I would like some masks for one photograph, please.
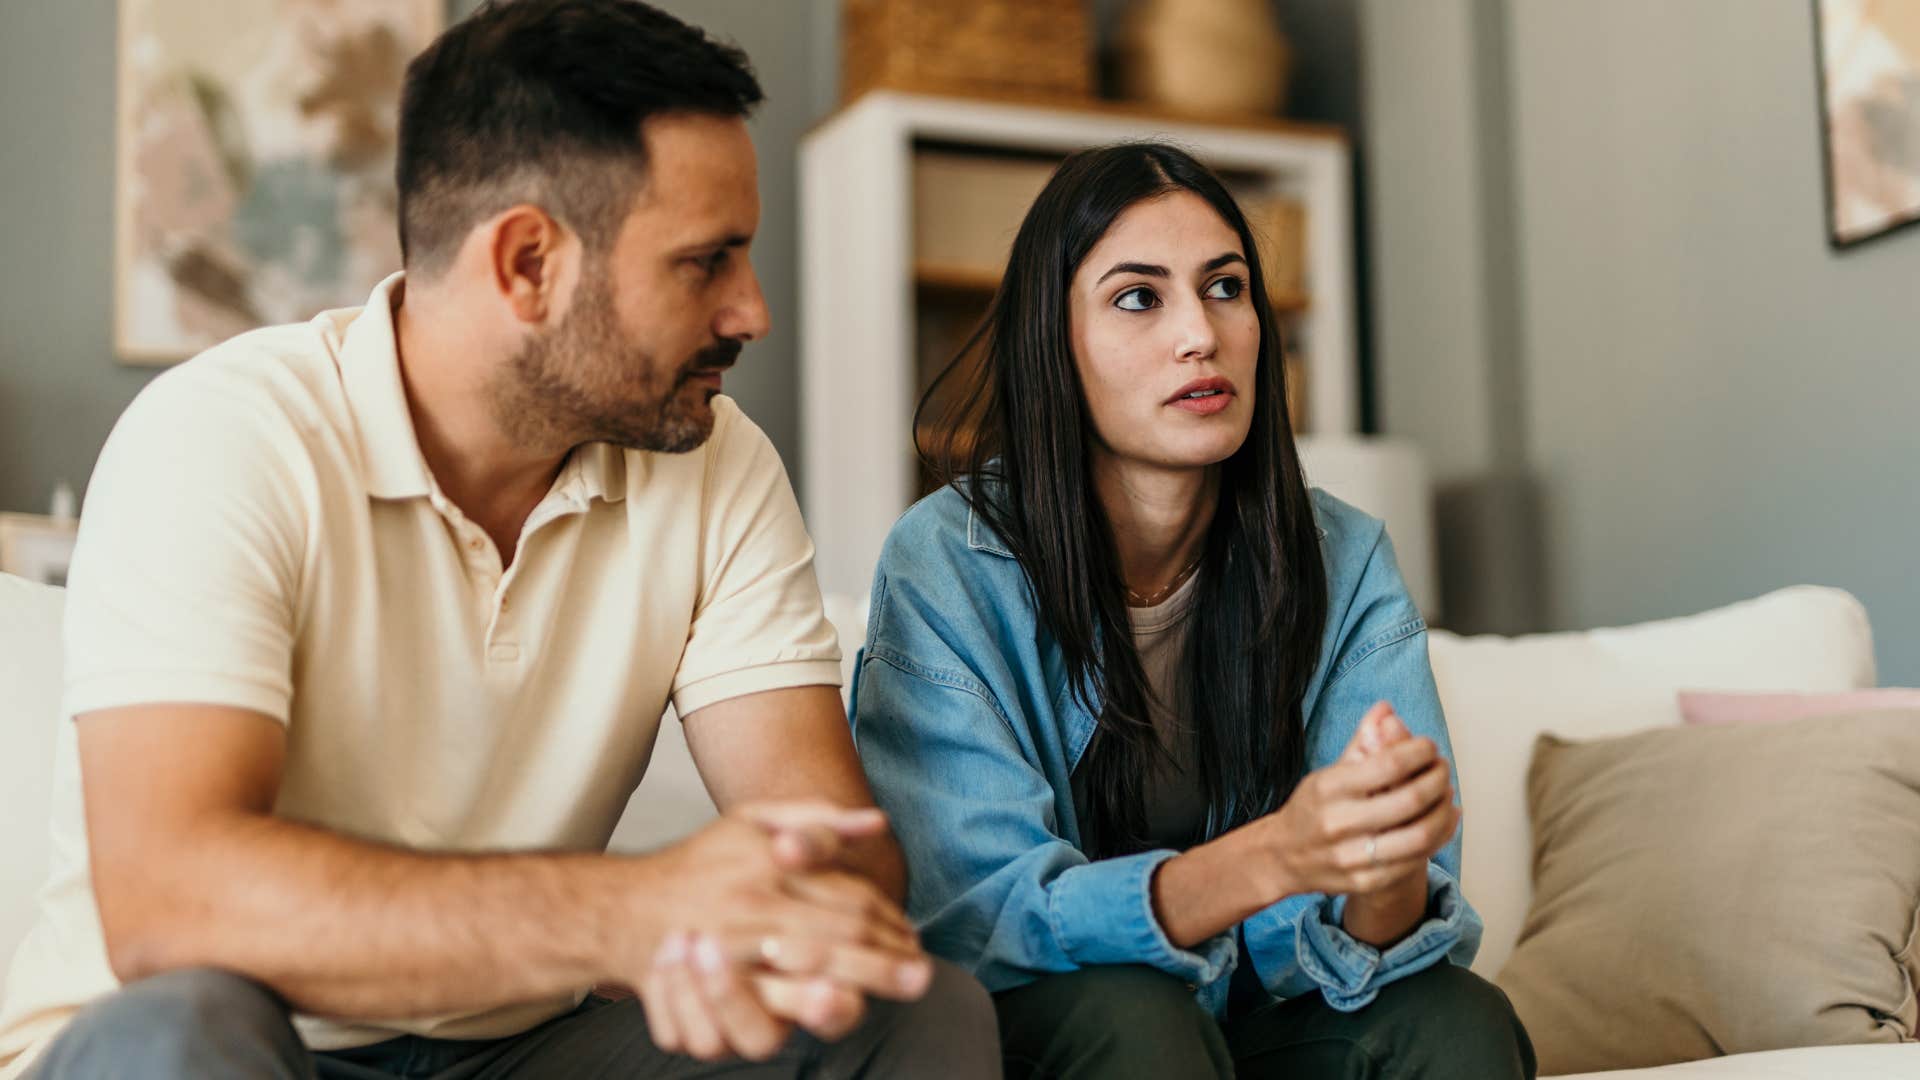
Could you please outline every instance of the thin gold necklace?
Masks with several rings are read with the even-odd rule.
[[[1183,585],[1200,564],[1202,556],[1197,556],[1167,584],[1149,595],[1143,595],[1122,584],[1130,607],[1149,608],[1156,606]]]

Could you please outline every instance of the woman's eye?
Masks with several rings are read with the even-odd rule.
[[[1135,311],[1148,310],[1158,305],[1157,298],[1150,288],[1139,286],[1127,290],[1115,298],[1114,305],[1122,310]]]
[[[1237,299],[1242,293],[1245,287],[1245,283],[1241,278],[1234,276],[1227,276],[1219,279],[1209,285],[1205,295],[1212,299],[1228,300]]]

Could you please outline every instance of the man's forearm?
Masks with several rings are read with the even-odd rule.
[[[619,944],[658,936],[632,923],[646,919],[646,906],[630,898],[646,889],[652,861],[591,854],[435,855],[388,848],[271,817],[238,815],[202,822],[163,858],[144,859],[138,889],[119,891],[119,911],[103,894],[102,913],[116,972],[128,980],[179,968],[209,966],[231,970],[270,986],[303,1013],[364,1019],[405,1018],[472,1011],[567,993],[601,981],[629,978],[635,969]]]

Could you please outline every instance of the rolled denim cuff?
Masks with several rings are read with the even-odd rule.
[[[1372,1002],[1382,986],[1429,968],[1447,956],[1461,940],[1467,929],[1471,913],[1455,880],[1436,864],[1428,863],[1428,911],[1433,913],[1406,937],[1383,952],[1350,936],[1342,926],[1346,897],[1323,897],[1319,903],[1305,907],[1297,917],[1296,958],[1300,968],[1320,989],[1326,1002],[1337,1011],[1353,1012]]]
[[[1177,853],[1166,849],[1092,862],[1065,870],[1050,884],[1048,917],[1055,936],[1068,956],[1079,966],[1110,964],[1147,964],[1198,987],[1209,984],[1230,971],[1237,952],[1231,933],[1209,939],[1194,952],[1173,945],[1153,912],[1151,882],[1158,867]]]

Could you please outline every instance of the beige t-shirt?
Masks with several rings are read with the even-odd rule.
[[[1204,840],[1208,813],[1194,770],[1195,737],[1190,723],[1169,705],[1175,700],[1176,681],[1199,574],[1193,575],[1166,599],[1151,607],[1128,609],[1134,641],[1153,699],[1149,704],[1150,715],[1167,757],[1158,759],[1143,782],[1148,846],[1182,851]],[[1075,770],[1072,781],[1077,812],[1084,818],[1092,804],[1085,770]]]
[[[493,543],[439,491],[419,450],[401,384],[391,312],[403,282],[398,274],[377,288],[367,306],[243,335],[157,378],[115,426],[92,479],[66,601],[67,715],[139,703],[200,702],[254,709],[287,725],[290,743],[276,815],[419,851],[602,850],[646,767],[666,705],[684,716],[714,702],[763,690],[840,683],[836,635],[824,616],[807,534],[775,448],[727,397],[716,398],[713,437],[695,452],[672,456],[591,444],[575,452],[527,522],[511,567],[503,568]],[[53,870],[36,925],[17,951],[0,1016],[0,1077],[15,1073],[85,1002],[114,989],[90,884],[75,735],[69,723],[60,734],[53,814]],[[363,1025],[297,1020],[310,1046],[333,1050],[408,1033],[463,1039],[512,1035],[572,1007],[577,996],[463,1016]]]

